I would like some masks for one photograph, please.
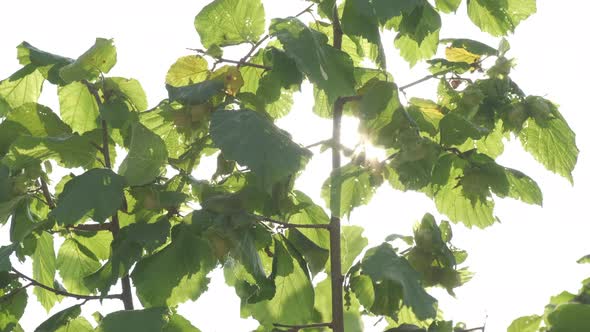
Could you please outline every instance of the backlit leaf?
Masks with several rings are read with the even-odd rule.
[[[35,103],[38,101],[44,79],[41,73],[33,65],[29,65],[22,68],[6,79],[0,81],[0,96],[10,107],[15,108],[30,102]]]
[[[98,332],[128,332],[132,331],[153,332],[162,332],[167,323],[169,314],[168,308],[148,308],[150,309],[136,310],[128,310],[112,312],[104,317],[101,321],[96,330]]]
[[[78,82],[74,82],[58,88],[58,94],[60,106],[60,111],[61,119],[71,127],[73,131],[82,134],[97,128],[97,119],[99,114],[97,102],[94,97],[85,84]]]
[[[53,238],[50,234],[44,232],[37,238],[35,250],[32,256],[33,262],[33,279],[47,286],[52,287],[54,286],[56,267],[56,262]],[[35,287],[33,291],[41,305],[45,308],[47,312],[53,307],[56,302],[60,301],[59,297],[54,293],[39,287]]]
[[[265,15],[264,8],[260,0],[216,0],[205,6],[195,17],[194,25],[201,39],[201,42],[205,48],[209,48],[214,45],[224,46],[240,44],[246,42],[256,42],[264,31],[265,25]]]
[[[122,162],[119,168],[118,173],[125,177],[127,184],[131,186],[143,185],[153,181],[161,172],[168,158],[168,155],[165,143],[160,137],[148,129],[140,123],[135,123],[132,128],[131,142],[128,155]]]
[[[180,86],[184,86],[200,82],[206,80],[209,74],[208,63],[202,56],[185,56],[178,59],[169,69],[166,76],[166,84],[177,87]]]
[[[532,14],[536,12],[536,0],[467,0],[467,11],[470,18],[473,22],[476,25],[482,30],[489,33],[494,36],[501,36],[513,32],[518,24]]]
[[[56,219],[59,224],[66,225],[74,224],[85,216],[92,214],[92,219],[98,222],[102,222],[114,214],[122,204],[123,198],[123,190],[125,183],[124,178],[114,173],[108,169],[92,169],[81,175],[75,177],[66,184],[63,191],[58,197],[57,202],[57,206],[51,213]]]
[[[112,39],[97,38],[94,45],[79,57],[72,63],[65,66],[60,69],[60,76],[66,83],[70,83],[74,81],[88,80],[92,80],[98,77],[99,75],[108,73],[115,64],[117,60],[116,48],[115,47]]]

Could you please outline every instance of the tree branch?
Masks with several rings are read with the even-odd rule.
[[[332,153],[332,173],[337,176],[331,178],[330,203],[331,214],[329,228],[330,255],[331,273],[330,271],[331,291],[331,304],[332,320],[330,326],[334,332],[344,332],[343,291],[343,284],[344,278],[342,274],[341,251],[341,228],[339,214],[341,198],[341,186],[340,182],[336,180],[340,172],[341,162],[340,137],[342,116],[345,103],[359,97],[340,97],[335,102],[333,107],[332,130],[332,140],[333,144]],[[339,19],[337,4],[334,4],[332,16],[333,40],[334,38],[333,47],[340,50],[342,46],[343,33]]]
[[[236,64],[239,66],[237,67],[243,66],[252,67],[267,70],[272,70],[272,67],[262,65],[249,62],[243,60],[244,58],[240,60],[236,60],[228,59],[221,57],[217,57],[211,56],[218,62],[223,62]],[[187,48],[189,50],[194,51],[201,54],[207,54],[206,51],[201,49]]]
[[[26,280],[30,282],[29,287],[30,285],[42,288],[46,290],[54,293],[58,295],[75,298],[77,299],[90,300],[116,299],[119,299],[123,296],[120,294],[114,294],[101,296],[92,295],[88,295],[76,294],[61,290],[50,287],[37,281],[30,277],[29,277],[13,268],[12,267],[12,271],[21,278]]]
[[[49,209],[54,209],[56,206],[51,194],[48,188],[48,186],[45,180],[41,177],[39,179],[40,187],[42,191],[44,197]]]
[[[405,90],[416,85],[431,79],[433,78],[437,78],[442,75],[444,75],[452,71],[451,69],[447,69],[447,70],[442,71],[435,74],[431,74],[424,77],[420,79],[405,85],[399,87],[399,90],[403,93],[405,93]]]
[[[16,295],[27,288],[34,285],[32,284],[34,283],[30,282],[29,283],[23,286],[16,289],[11,292],[0,297],[0,304],[7,300]]]
[[[329,224],[294,224],[282,221],[280,221],[270,218],[253,214],[250,216],[252,216],[258,219],[259,221],[266,222],[274,224],[279,225],[280,228],[306,228],[325,229],[329,229]]]
[[[288,328],[287,332],[297,332],[303,329],[312,328],[327,327],[331,327],[333,323],[327,322],[329,323],[316,323],[312,324],[294,325],[283,324],[277,323],[273,323],[273,326],[277,327]]]
[[[89,232],[104,231],[111,231],[112,229],[112,223],[108,223],[96,224],[81,224],[69,226],[67,226],[67,229],[77,231],[85,231]]]

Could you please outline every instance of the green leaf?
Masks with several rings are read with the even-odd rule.
[[[486,56],[498,56],[498,50],[483,43],[475,40],[467,39],[460,39],[450,38],[448,39],[443,39],[439,41],[444,44],[449,44],[449,48],[459,48],[463,49],[468,52],[475,55]]]
[[[473,123],[455,112],[450,112],[443,117],[440,122],[440,130],[441,144],[448,146],[455,145],[460,145],[465,142],[468,138],[479,139],[488,132],[485,128],[478,127]]]
[[[143,111],[147,109],[148,105],[146,94],[138,80],[132,78],[114,77],[109,77],[104,79],[103,93],[110,95],[114,95],[122,97],[133,105],[137,111]]]
[[[371,2],[367,0],[350,0],[345,2],[341,20],[343,32],[348,35],[352,35],[364,37],[369,41],[376,44],[380,44],[379,25],[378,19]]]
[[[330,177],[323,183],[321,195],[327,205],[331,208],[332,214],[339,217],[348,216],[354,208],[367,204],[371,199],[375,191],[377,186],[381,184],[378,180],[373,177],[370,169],[362,167],[354,163],[350,163],[337,170],[333,171]],[[332,188],[339,188],[339,191]]]
[[[575,142],[575,134],[560,114],[555,106],[548,102],[550,109],[552,118],[548,120],[543,120],[532,117],[527,120],[524,127],[518,135],[518,137],[525,150],[532,154],[534,158],[542,164],[549,170],[558,174],[566,178],[573,184],[572,172],[576,164],[579,151]]]
[[[130,147],[128,155],[122,162],[119,168],[118,173],[124,176],[128,185],[133,186],[137,186],[146,184],[152,182],[161,172],[168,159],[168,155],[165,143],[160,137],[148,129],[140,123],[135,123],[132,128],[132,133]]]
[[[314,317],[314,322],[325,322],[330,321],[332,315],[331,300],[331,290],[330,279],[326,278],[315,286],[314,290],[315,294],[314,309],[317,312],[316,315],[321,317]],[[351,293],[350,296],[350,305],[346,304],[344,308],[344,330],[347,332],[362,332],[365,330],[361,315],[361,310],[359,302],[356,298],[355,294]]]
[[[194,327],[187,319],[182,316],[178,314],[173,314],[170,318],[167,324],[161,332],[202,332],[198,328]]]
[[[54,249],[53,238],[49,233],[44,232],[37,238],[35,250],[32,256],[33,264],[33,278],[40,283],[50,287],[54,286],[56,267],[56,261]],[[60,299],[56,294],[39,287],[34,287],[34,293],[41,304],[48,312]]]
[[[35,330],[35,332],[46,332],[63,331],[59,329],[64,327],[72,320],[80,316],[81,312],[81,305],[75,305],[60,311],[53,315],[38,326]]]
[[[434,198],[437,208],[441,213],[445,214],[454,222],[461,222],[468,227],[476,226],[480,228],[484,228],[494,223],[495,219],[493,215],[494,202],[489,195],[489,182],[479,182],[476,175],[472,176],[469,184],[473,186],[469,188],[471,193],[476,193],[480,194],[468,196],[460,182],[464,174],[464,169],[468,167],[468,162],[450,154],[441,156],[435,166],[432,177],[435,185]]]
[[[93,332],[94,330],[93,326],[88,321],[86,318],[82,317],[78,317],[69,321],[63,326],[54,332]]]
[[[403,257],[398,257],[394,250],[388,243],[384,243],[379,246],[371,249],[365,254],[362,263],[362,272],[370,276],[374,282],[385,281],[391,281],[400,285],[403,289],[403,299],[406,304],[411,307],[418,318],[422,320],[436,317],[436,300],[426,292],[420,283],[420,278],[418,274]]]
[[[398,0],[393,2],[389,0],[372,0],[375,11],[379,18],[381,24],[384,24],[394,17],[397,17],[403,14],[411,13],[415,8],[420,6],[425,2],[422,0]]]
[[[294,228],[289,230],[288,238],[291,243],[301,254],[305,259],[309,267],[312,277],[323,270],[329,257],[329,250],[319,246],[309,239],[298,230]]]
[[[61,77],[67,84],[75,81],[90,80],[94,80],[102,74],[107,74],[117,61],[117,53],[112,39],[97,38],[94,45],[72,63],[61,68],[59,72]]]
[[[94,253],[73,238],[67,238],[62,245],[59,250],[56,263],[60,275],[67,290],[73,293],[86,295],[91,293],[91,290],[83,283],[83,278],[98,270],[101,266],[99,260]]]
[[[341,259],[342,271],[344,275],[352,266],[355,261],[362,251],[368,244],[368,239],[362,236],[364,229],[359,226],[342,226],[341,245]]]
[[[43,76],[33,65],[29,65],[22,68],[5,80],[0,81],[0,96],[9,107],[15,108],[27,103],[36,103],[39,98],[44,80]]]
[[[52,136],[56,137],[71,134],[71,129],[48,107],[35,103],[26,103],[16,108],[6,116],[6,121],[17,123],[26,129],[31,136]]]
[[[208,242],[193,233],[188,225],[181,224],[172,229],[172,240],[170,244],[157,253],[138,262],[131,275],[139,298],[144,306],[175,306],[188,300],[195,300],[206,290],[209,279],[205,276],[215,267],[216,261]]]
[[[489,33],[494,36],[501,36],[513,32],[518,24],[536,12],[536,0],[467,0],[467,9],[468,15],[474,24],[484,31]]]
[[[294,255],[298,255],[288,244],[275,238],[273,265],[273,273],[275,273],[275,283],[277,291],[272,299],[252,304],[241,304],[244,309],[263,325],[271,327],[273,323],[292,324],[300,324],[303,322],[307,322],[312,318],[314,301],[314,293],[312,285],[306,270],[301,264],[299,259]]]
[[[97,128],[97,120],[99,113],[97,102],[94,97],[85,84],[78,82],[74,82],[58,88],[58,93],[61,119],[71,127],[73,131],[81,134]]]
[[[14,251],[15,246],[16,245],[13,244],[9,245],[0,247],[0,272],[10,271],[11,267],[10,256]]]
[[[202,44],[205,48],[209,48],[214,45],[223,46],[235,45],[247,42],[256,42],[264,32],[265,28],[265,15],[264,8],[260,0],[215,0],[206,6],[199,12],[195,18],[194,24],[196,29],[199,34]]]
[[[288,18],[286,19],[273,19],[270,29],[271,35],[276,36],[282,44],[287,55],[293,59],[300,71],[306,74],[310,81],[326,92],[330,105],[339,97],[354,95],[355,80],[353,73],[353,63],[349,56],[345,53],[328,45],[327,43],[328,39],[324,34],[309,28],[296,18]]]
[[[27,65],[31,64],[36,67],[43,75],[47,79],[54,84],[60,84],[63,82],[59,74],[59,70],[64,66],[73,62],[75,60],[50,53],[38,49],[25,41],[20,44],[17,48],[17,56],[21,65]]]
[[[330,221],[328,216],[322,207],[317,205],[306,195],[300,191],[297,190],[293,191],[294,197],[294,204],[298,207],[289,213],[286,219],[289,223],[298,224],[322,224],[327,225]],[[324,249],[329,249],[329,234],[324,229],[302,228],[298,230],[317,246]]]
[[[551,325],[551,332],[569,332],[586,331],[590,330],[590,304],[567,303],[559,306],[547,316],[547,320]]]
[[[543,316],[534,315],[530,315],[532,316],[527,316],[521,317],[513,321],[508,328],[507,332],[536,332],[538,329],[543,319]]]
[[[23,315],[27,304],[28,296],[26,291],[19,291],[9,296],[3,297],[0,303],[0,330],[4,332],[13,331],[20,331],[16,328],[20,319]],[[21,284],[17,281],[12,281],[14,287],[21,287]],[[3,295],[7,295],[3,291]]]
[[[170,101],[177,101],[183,104],[192,105],[202,104],[206,102],[214,96],[221,93],[223,91],[225,84],[223,80],[209,80],[190,85],[177,87],[167,84],[166,87]]]
[[[132,331],[153,332],[162,332],[167,323],[169,318],[169,313],[168,308],[148,308],[150,309],[136,310],[131,310],[117,311],[109,314],[104,317],[97,328],[95,332],[128,332]]]
[[[209,75],[208,63],[204,57],[192,55],[190,56],[185,56],[178,59],[169,69],[166,76],[166,84],[176,87],[189,85],[205,81]]]
[[[72,233],[72,239],[76,241],[80,245],[88,249],[94,256],[100,260],[105,260],[109,258],[111,253],[111,243],[113,240],[113,236],[111,232],[104,232],[98,231],[96,232],[80,231]]]
[[[58,137],[42,137],[22,136],[17,138],[12,144],[3,162],[12,169],[21,169],[30,166],[38,165],[49,159],[55,159],[61,166],[68,167],[78,167],[89,168],[95,163],[97,151],[87,136],[80,136],[74,133],[74,135]]]
[[[587,255],[583,257],[578,260],[577,263],[582,264],[586,264],[590,263],[590,255]]]
[[[99,253],[103,250],[103,255],[112,250],[112,255],[105,257],[109,259],[102,267],[95,272],[84,278],[84,282],[87,287],[93,290],[97,289],[102,293],[106,293],[112,285],[116,284],[120,277],[127,275],[132,266],[143,256],[144,251],[151,252],[165,244],[169,233],[170,224],[166,218],[162,218],[153,223],[136,222],[122,228],[117,236],[108,248],[104,248],[105,242],[103,239],[97,239],[89,246],[94,252]],[[77,239],[82,240],[79,236]]]
[[[438,9],[443,12],[446,13],[456,12],[461,2],[461,0],[435,0],[436,5],[437,9]]]
[[[497,192],[499,191],[493,191],[500,197],[508,196],[512,198],[517,199],[529,204],[533,204],[542,205],[543,197],[541,190],[534,180],[521,172],[513,169],[505,168],[505,173],[508,184],[507,191]]]
[[[102,222],[114,214],[122,204],[123,198],[123,190],[125,183],[124,178],[107,169],[92,169],[81,175],[75,177],[66,184],[63,191],[59,196],[57,200],[57,206],[50,214],[62,225],[70,225],[74,224],[92,211],[92,219],[98,222]]]
[[[269,190],[273,184],[301,170],[308,160],[311,154],[308,150],[301,147],[292,141],[289,134],[277,127],[260,113],[245,109],[244,110],[230,111],[219,110],[214,112],[212,116],[210,132],[215,145],[221,149],[226,159],[236,161],[241,165],[249,167],[259,180],[265,189]]]
[[[435,54],[439,40],[439,33],[441,26],[441,18],[437,11],[428,3],[425,3],[421,6],[415,7],[410,13],[404,14],[399,26],[399,32],[395,39],[394,44],[400,51],[400,55],[413,66],[420,60],[429,58]]]

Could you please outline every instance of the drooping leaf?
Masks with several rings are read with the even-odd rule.
[[[28,298],[27,292],[22,290],[18,291],[12,290],[12,293],[4,293],[9,291],[9,288],[18,288],[22,286],[17,280],[7,281],[12,284],[5,289],[0,291],[3,295],[2,301],[0,303],[0,330],[4,332],[13,331],[20,331],[17,329],[19,321],[23,315],[27,304]]]
[[[16,108],[6,116],[6,121],[17,123],[27,130],[31,136],[51,136],[56,137],[71,134],[71,129],[48,107],[35,103],[26,103]]]
[[[239,44],[247,42],[251,42],[255,43],[264,32],[265,24],[265,15],[264,8],[260,0],[216,0],[205,6],[195,17],[194,25],[201,39],[201,42],[207,49],[214,45],[221,46],[226,46]]]
[[[74,82],[58,88],[58,94],[60,106],[60,111],[61,119],[71,127],[73,131],[82,134],[97,128],[97,120],[99,113],[97,102],[94,97],[85,84],[78,82]]]
[[[96,330],[98,332],[128,332],[132,331],[155,332],[162,332],[167,323],[169,315],[168,308],[156,307],[158,308],[152,308],[140,310],[131,310],[117,311],[104,316]]]
[[[425,291],[421,284],[419,275],[404,258],[398,256],[393,248],[388,243],[384,243],[379,246],[371,249],[365,254],[362,263],[362,272],[370,276],[373,281],[391,281],[400,285],[403,289],[403,299],[406,304],[411,307],[416,316],[421,319],[433,318],[436,317],[436,300]]]
[[[60,68],[73,62],[74,60],[69,58],[43,51],[24,41],[17,48],[17,56],[21,65],[25,66],[31,64],[36,67],[43,75],[47,79],[54,84],[58,84],[63,82],[59,74]]]
[[[35,330],[35,332],[43,332],[58,331],[62,331],[65,326],[71,321],[80,316],[81,312],[81,305],[74,305],[58,312],[53,315],[38,326]]]
[[[322,197],[326,203],[331,209],[333,215],[340,217],[349,215],[354,208],[367,204],[371,199],[378,186],[380,185],[382,180],[372,174],[370,169],[357,165],[353,163],[349,163],[338,170],[332,172],[331,176],[325,181],[322,187]],[[339,188],[339,191],[332,188]]]
[[[223,91],[225,84],[223,80],[207,80],[198,83],[179,87],[175,87],[167,84],[166,87],[170,100],[179,102],[183,104],[192,105],[202,104],[206,102],[214,96],[219,94]]]
[[[57,206],[51,213],[56,219],[59,224],[66,225],[70,225],[75,223],[92,212],[92,219],[98,222],[102,222],[114,214],[122,204],[123,198],[123,189],[125,185],[125,179],[108,169],[92,169],[83,174],[72,179],[65,186],[63,191],[58,197],[57,202]]]
[[[56,263],[53,238],[50,234],[44,232],[37,238],[35,250],[32,256],[33,264],[33,279],[49,287],[53,287],[55,279]],[[60,300],[56,294],[40,287],[34,287],[34,293],[42,306],[48,311]]]
[[[323,270],[329,257],[329,250],[321,247],[316,244],[304,235],[298,230],[295,228],[290,230],[289,229],[288,239],[301,254],[305,259],[308,264],[311,275],[314,276]]]
[[[314,290],[306,270],[301,265],[299,259],[296,258],[297,253],[285,243],[275,238],[274,244],[273,270],[275,274],[275,283],[277,291],[272,299],[252,304],[243,304],[243,308],[264,326],[272,326],[273,323],[292,324],[300,324],[308,321],[312,318],[314,299]]]
[[[319,317],[314,317],[314,321],[323,322],[329,321],[332,317],[331,298],[331,287],[329,278],[326,278],[315,286],[314,291],[315,295],[314,308]],[[351,293],[349,300],[346,300],[346,304],[343,311],[344,317],[344,329],[348,332],[364,332],[364,326],[361,315],[361,310],[359,300],[357,300],[355,294]]]
[[[329,103],[332,104],[338,97],[354,95],[355,80],[353,74],[353,66],[352,61],[348,55],[337,49],[327,44],[328,39],[324,34],[309,28],[296,18],[289,18],[285,19],[275,19],[271,25],[270,30],[272,35],[277,37],[283,46],[287,55],[293,59],[300,71],[306,74],[309,79],[327,94]]]
[[[130,147],[128,155],[122,162],[119,168],[118,173],[125,177],[127,184],[131,186],[143,185],[152,182],[156,177],[160,175],[161,171],[168,159],[168,155],[165,143],[160,137],[148,129],[140,123],[135,123],[132,128],[132,133]]]
[[[527,18],[532,14],[536,12],[536,0],[467,0],[467,11],[471,21],[482,30],[489,33],[494,36],[501,36],[513,32],[518,24]]]
[[[427,2],[421,5],[416,7],[409,13],[405,13],[399,25],[399,32],[395,39],[394,44],[400,51],[400,55],[413,66],[420,60],[429,58],[435,54],[439,40],[439,33],[441,26],[440,14]]]
[[[133,78],[115,77],[109,77],[104,79],[103,93],[111,96],[115,95],[124,99],[131,103],[137,111],[143,111],[147,109],[148,105],[146,94],[139,81]]]
[[[10,270],[11,268],[10,256],[14,251],[15,244],[0,247],[0,272],[5,272]]]
[[[185,56],[178,59],[169,69],[166,76],[166,84],[176,87],[189,85],[204,81],[208,78],[209,72],[207,60],[200,56]]]
[[[558,174],[566,178],[573,183],[572,172],[575,166],[579,152],[575,142],[575,134],[571,129],[552,103],[548,103],[551,114],[549,120],[538,119],[534,117],[529,118],[520,132],[518,136],[525,150],[532,154],[535,159],[545,166],[549,170]]]
[[[90,80],[96,79],[99,75],[108,73],[115,64],[117,60],[116,48],[115,47],[112,39],[97,38],[94,45],[79,57],[72,63],[61,68],[59,72],[61,77],[67,84],[75,81]]]
[[[44,79],[41,73],[32,65],[27,65],[16,72],[8,78],[0,81],[0,96],[5,103],[10,107],[15,108],[30,102],[35,103],[38,101]]]
[[[362,235],[364,229],[359,226],[353,226],[347,225],[342,227],[341,244],[341,261],[342,271],[344,275],[353,265],[355,261],[364,249],[368,244],[368,239]]]
[[[211,247],[207,241],[194,234],[188,226],[182,224],[175,227],[172,232],[172,240],[170,244],[157,253],[138,262],[131,275],[139,298],[144,306],[174,306],[189,300],[195,300],[206,290],[209,279],[205,276],[215,267],[216,261],[212,253]]]
[[[74,239],[68,237],[64,242],[60,248],[57,257],[56,265],[60,275],[67,290],[72,293],[81,294],[90,294],[91,290],[83,283],[83,278],[100,268],[101,265],[98,258],[92,251]]]
[[[215,145],[220,148],[227,159],[236,161],[240,164],[249,167],[261,182],[262,186],[268,190],[275,183],[299,171],[307,162],[310,156],[310,152],[292,141],[289,134],[276,126],[261,114],[250,110],[246,110],[226,111],[219,110],[213,113],[210,132]]]

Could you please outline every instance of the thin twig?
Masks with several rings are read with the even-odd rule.
[[[12,271],[21,278],[26,280],[30,282],[34,286],[42,288],[46,290],[62,296],[70,297],[78,299],[91,300],[116,299],[120,299],[122,296],[121,294],[99,295],[101,296],[76,294],[54,288],[46,285],[20,272],[13,268],[12,267]]]
[[[264,216],[254,215],[255,214],[251,215],[259,220],[259,221],[266,222],[278,225],[282,228],[308,228],[323,229],[327,229],[329,228],[329,224],[294,224],[282,221],[280,221],[270,218]]]
[[[241,58],[238,64],[238,68],[242,65],[246,65],[247,61],[253,54],[262,44],[264,42],[270,38],[270,34],[266,34],[268,35],[263,36],[259,41],[254,44],[245,56]],[[307,7],[303,10],[294,16],[298,17],[309,11],[314,5],[313,3]]]
[[[272,70],[272,67],[262,65],[249,62],[241,60],[236,60],[228,59],[221,57],[212,57],[218,62],[223,62],[237,64],[239,68],[241,66],[245,66],[257,68],[267,70]],[[197,52],[197,53],[206,54],[206,50],[191,48],[187,48],[187,50],[189,50]]]
[[[112,223],[108,223],[96,224],[80,224],[66,227],[70,230],[77,231],[95,232],[98,231],[111,231],[112,227]]]
[[[448,69],[437,73],[428,75],[420,79],[405,85],[399,87],[399,90],[403,93],[405,93],[405,90],[411,87],[431,79],[441,77],[439,76],[444,75],[452,71],[451,69]]]
[[[16,295],[27,288],[34,285],[32,284],[34,283],[30,282],[29,283],[12,291],[11,292],[0,297],[0,304],[7,300]]]
[[[327,327],[331,327],[333,323],[329,322],[326,322],[328,323],[315,323],[311,324],[293,325],[284,324],[276,323],[272,324],[276,327],[288,328],[288,332],[296,332],[303,329],[312,328]]]
[[[40,187],[42,191],[44,197],[49,209],[54,209],[56,205],[48,188],[48,186],[45,180],[41,177],[39,179]]]

